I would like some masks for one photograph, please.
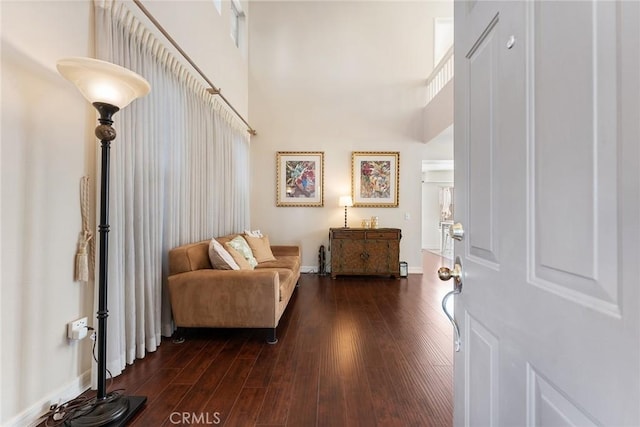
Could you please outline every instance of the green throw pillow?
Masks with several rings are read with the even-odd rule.
[[[227,243],[242,255],[248,261],[253,269],[258,264],[256,259],[253,254],[252,251],[247,242],[242,236],[238,236]]]

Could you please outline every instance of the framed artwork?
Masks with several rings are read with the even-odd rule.
[[[352,194],[354,207],[398,207],[399,181],[399,152],[352,152]]]
[[[324,152],[277,152],[277,201],[276,206],[281,207],[322,207],[324,203],[323,185],[324,183]]]

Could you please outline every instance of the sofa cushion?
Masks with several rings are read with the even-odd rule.
[[[211,264],[214,269],[229,270],[239,270],[240,268],[238,264],[227,250],[214,238],[212,238],[209,245],[209,256]]]
[[[299,271],[300,267],[300,257],[296,256],[277,256],[276,260],[262,263],[256,266],[256,269],[269,268],[284,268],[293,271]]]
[[[258,263],[253,254],[252,251],[247,242],[242,236],[237,236],[228,242],[229,245],[244,256],[244,258],[248,261],[250,265],[254,268]]]
[[[236,234],[232,234],[223,236],[216,237],[216,240],[223,245],[239,235],[240,234],[234,233]]]
[[[232,257],[239,267],[240,270],[253,270],[254,268],[245,257],[232,246],[231,246],[229,242],[225,242],[224,246],[228,252]]]
[[[265,262],[272,261],[276,260],[271,250],[269,241],[268,236],[259,237],[255,237],[248,235],[244,237],[248,244],[258,264]]]
[[[278,294],[278,301],[283,301],[285,297],[292,293],[297,281],[295,280],[295,276],[294,272],[288,269],[284,268],[273,268],[260,268],[259,271],[273,271],[277,272],[278,276],[279,285]]]

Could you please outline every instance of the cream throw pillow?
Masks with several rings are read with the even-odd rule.
[[[245,235],[255,237],[263,237],[263,235],[259,229],[257,230],[245,230],[244,233]]]
[[[227,270],[239,270],[240,266],[236,262],[229,252],[213,237],[209,245],[209,255],[210,261],[214,269]]]
[[[245,238],[248,244],[252,251],[253,255],[256,259],[258,263],[272,261],[276,260],[272,252],[269,241],[268,236],[258,237],[253,237],[246,234]]]
[[[241,236],[237,236],[227,243],[232,247],[244,256],[244,257],[254,269],[257,264],[257,261],[254,256],[251,249],[248,244],[246,240]]]
[[[228,252],[232,257],[239,267],[240,270],[252,270],[254,269],[247,259],[239,252],[230,245],[230,242],[225,242],[224,245]]]

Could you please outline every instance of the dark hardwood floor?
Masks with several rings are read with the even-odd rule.
[[[364,278],[340,278],[333,280],[327,276],[304,273],[278,328],[279,342],[274,345],[265,344],[265,330],[207,329],[189,331],[185,344],[178,344],[166,339],[157,351],[138,361],[113,381],[110,390],[123,389],[128,395],[146,395],[148,399],[146,406],[132,421],[132,426],[213,425],[236,426],[322,426],[452,426],[452,329],[440,307],[441,299],[452,285],[437,280],[435,270],[449,262],[433,254],[424,252],[424,275],[411,275],[406,279]]]

